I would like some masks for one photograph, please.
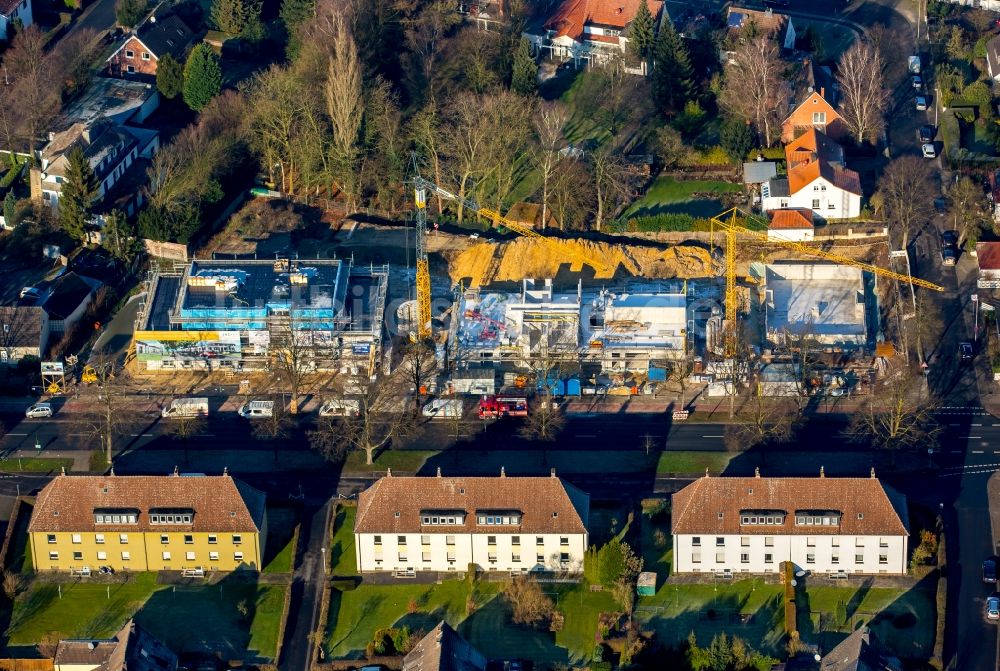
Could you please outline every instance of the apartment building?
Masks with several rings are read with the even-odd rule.
[[[46,485],[38,495],[28,529],[34,567],[40,571],[79,571],[107,566],[118,570],[141,571],[181,570],[228,571],[240,569],[259,570],[266,536],[265,498],[263,493],[229,476],[182,475],[176,473],[166,476],[71,476],[63,474]]]
[[[520,572],[539,571],[582,572],[584,556],[588,543],[586,523],[589,513],[589,496],[555,476],[555,472],[549,477],[509,477],[501,470],[500,477],[442,477],[439,470],[437,477],[398,477],[388,474],[360,495],[355,526],[356,560],[359,573],[390,572],[407,575],[420,571],[465,571],[471,563],[479,570]]]
[[[674,536],[673,572],[677,573],[777,573],[782,562],[791,561],[796,567],[818,573],[881,574],[905,574],[907,566],[908,521],[905,498],[876,478],[873,470],[870,478],[827,478],[823,476],[808,478],[784,478],[750,477],[710,477],[706,475],[673,495],[672,532]]]

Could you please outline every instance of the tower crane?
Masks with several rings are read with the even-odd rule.
[[[740,218],[752,219],[751,215],[746,215],[734,207],[712,218],[712,225],[721,228],[725,236],[726,288],[725,297],[725,353],[728,358],[736,355],[736,319],[737,307],[736,284],[736,243],[737,235],[743,235],[774,245],[795,250],[805,255],[859,268],[879,276],[893,279],[936,291],[945,291],[942,287],[922,279],[898,273],[836,254],[812,248],[794,241],[769,238],[766,232],[754,230],[740,224]]]
[[[599,272],[605,272],[609,270],[604,264],[576,251],[566,248],[557,241],[543,235],[532,228],[523,224],[509,220],[496,211],[482,206],[470,199],[461,197],[428,180],[416,175],[412,180],[416,210],[416,283],[418,310],[417,336],[422,340],[431,336],[430,280],[426,246],[426,206],[428,192],[448,200],[461,203],[467,209],[490,220],[493,226],[502,226],[520,235],[538,240],[563,257],[567,257],[592,267]]]

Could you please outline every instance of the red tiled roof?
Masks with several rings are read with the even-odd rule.
[[[861,194],[859,175],[854,171],[842,167],[843,159],[843,149],[835,142],[814,128],[810,128],[803,135],[786,145],[785,149],[790,193],[795,194],[821,176],[835,186],[851,193]]]
[[[544,29],[557,31],[555,37],[567,36],[582,42],[585,24],[596,24],[624,30],[636,15],[641,0],[564,0],[544,25]],[[645,0],[653,16],[657,17],[663,5],[662,0]],[[589,35],[586,39],[592,39],[598,36]]]
[[[677,534],[797,534],[820,535],[842,534],[849,535],[907,535],[905,501],[899,494],[883,485],[877,478],[775,477],[714,477],[704,476],[672,496],[672,533]],[[785,520],[783,525],[741,525],[742,511],[765,512],[783,512]],[[796,512],[807,513],[840,512],[840,524],[836,526],[810,525],[796,525]]]
[[[747,22],[753,22],[759,31],[770,34],[785,30],[789,21],[789,16],[768,10],[764,11],[741,7],[730,6],[727,15],[727,19],[734,14],[741,14],[747,19],[739,24],[738,28],[743,28]]]
[[[977,242],[976,247],[977,260],[980,270],[1000,270],[1000,242]]]
[[[769,226],[770,230],[810,229],[814,229],[813,218],[813,212],[809,209],[785,209],[773,210],[769,212],[770,221]]]

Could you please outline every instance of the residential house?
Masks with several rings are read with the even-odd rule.
[[[48,314],[39,306],[14,305],[12,306],[0,306],[0,364],[15,364],[27,356],[41,358],[47,347],[49,335]]]
[[[795,49],[796,32],[790,16],[776,12],[769,8],[762,10],[733,6],[729,6],[727,13],[727,27],[731,40],[745,39],[748,33],[763,34],[773,37],[781,49],[789,51]],[[727,52],[725,60],[731,60],[731,54]]]
[[[785,146],[787,178],[775,178],[762,186],[762,209],[766,211],[791,208],[811,210],[818,219],[842,219],[859,217],[861,209],[861,193],[860,178],[857,172],[845,168],[843,148],[816,128],[812,128]]]
[[[155,80],[158,62],[165,55],[169,54],[182,63],[189,47],[194,42],[195,34],[176,14],[158,18],[154,15],[129,34],[123,42],[106,60],[108,74],[113,77],[132,78]]]
[[[178,658],[168,647],[130,619],[111,639],[69,639],[60,641],[57,646],[53,661],[54,671],[175,671],[178,667]]]
[[[793,142],[796,138],[813,129],[820,131],[826,136],[834,140],[840,140],[848,135],[848,129],[845,121],[837,111],[826,95],[826,88],[810,92],[807,96],[789,115],[783,122],[782,129],[781,141],[786,144]]]
[[[819,671],[902,671],[902,665],[899,659],[883,646],[873,631],[867,626],[862,626],[855,630],[821,658]]]
[[[768,240],[796,241],[800,242],[814,240],[814,231],[813,210],[800,209],[781,209],[768,212]]]
[[[447,622],[442,621],[419,641],[403,659],[402,671],[485,671],[487,664],[486,658],[451,627]]]
[[[1000,288],[1000,242],[977,242],[975,250],[979,269],[977,281],[977,287],[985,289],[993,289]]]
[[[777,572],[782,561],[815,573],[882,574],[904,575],[907,570],[908,519],[905,498],[875,477],[874,468],[870,478],[825,478],[821,469],[819,477],[761,477],[758,471],[755,477],[712,477],[705,475],[675,494],[672,499],[673,573],[744,573],[759,574]]]
[[[0,40],[10,40],[12,36],[12,30],[19,30],[31,26],[33,22],[33,11],[32,0],[0,0]]]
[[[663,6],[662,0],[562,0],[554,12],[542,24],[528,29],[524,34],[532,45],[535,52],[560,60],[582,61],[589,65],[601,65],[623,58],[628,40],[627,29],[636,15],[640,2],[646,2],[655,21],[659,21]],[[645,73],[643,65],[635,73]]]
[[[71,330],[85,314],[96,292],[103,284],[99,281],[70,271],[26,289],[20,299],[18,306],[38,306],[46,313],[48,328],[48,335],[62,334]]]
[[[138,157],[150,158],[158,148],[158,135],[155,131],[120,125],[101,119],[89,124],[79,122],[62,131],[50,133],[50,142],[41,150],[40,167],[32,167],[30,175],[31,195],[33,199],[48,205],[56,211],[67,171],[70,152],[77,147],[81,148],[99,183],[95,205],[99,205],[105,196],[126,173]]]
[[[995,36],[986,43],[986,55],[987,67],[990,78],[995,81],[1000,81],[1000,36]]]
[[[180,475],[175,471],[174,475],[162,476],[71,476],[63,474],[50,481],[38,495],[28,528],[30,546],[35,570],[78,571],[106,566],[119,570],[138,571],[184,570],[229,571],[240,569],[259,570],[266,537],[265,499],[263,493],[229,476]]]
[[[502,469],[499,477],[441,477],[407,477],[385,476],[360,495],[354,532],[357,567],[360,573],[387,572],[409,575],[422,571],[464,571],[472,564],[479,570],[516,572],[541,571],[582,572],[588,537],[586,523],[589,513],[589,497],[572,485],[556,477],[554,471],[550,477],[506,477]]]

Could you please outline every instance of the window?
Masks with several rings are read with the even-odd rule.
[[[187,551],[185,557],[187,561],[194,561],[195,559],[195,552],[191,551]]]
[[[764,563],[769,564],[773,563],[773,554],[771,553],[765,553],[764,556]]]
[[[47,537],[47,542],[50,544],[55,544],[56,542],[56,535],[54,534],[48,534]]]
[[[701,538],[697,536],[693,537],[692,538],[692,546],[695,547],[700,547],[701,545]]]
[[[814,185],[813,188],[814,192],[818,192],[820,190],[820,186],[818,185]]]
[[[425,562],[430,562],[431,560],[431,553],[429,552],[422,552],[422,561]],[[493,559],[495,562],[495,556],[494,554]]]
[[[765,536],[764,543],[765,547],[773,547],[774,545],[774,537],[769,537]]]
[[[542,554],[536,554],[536,563],[540,564],[544,564],[544,555]]]
[[[831,540],[831,546],[834,547],[839,547],[840,545],[840,541],[838,537],[833,537]]]
[[[543,537],[539,536],[537,537],[536,538],[536,546],[542,546],[544,545],[544,541]]]
[[[126,72],[129,73],[135,73],[135,67],[131,65],[127,65],[126,68]]]
[[[740,558],[741,563],[746,564],[750,563],[749,562],[749,553],[741,553]]]
[[[398,555],[398,561],[402,562],[406,562],[407,560],[407,556],[405,552],[399,552]]]
[[[880,538],[879,547],[882,548],[888,548],[888,540],[884,538]]]
[[[242,537],[238,534],[234,534],[232,538],[232,543],[235,545],[239,545],[242,541]]]
[[[379,546],[381,546],[382,542],[381,537],[380,535],[375,535],[373,539],[374,545]]]
[[[82,535],[80,534],[72,534],[71,540],[72,539],[72,544],[81,544],[82,542]]]
[[[879,556],[879,564],[882,565],[887,565],[888,561],[887,554],[880,553]]]
[[[741,547],[749,547],[750,545],[750,539],[751,538],[743,536],[745,537],[741,537]]]
[[[779,205],[781,209],[785,209],[788,208],[788,201],[786,200],[779,200]]]
[[[121,559],[124,561],[129,561],[130,559],[130,552],[126,551],[122,551],[124,552],[121,552]]]
[[[234,561],[238,562],[242,562],[244,558],[244,553],[242,552],[234,552]]]
[[[125,57],[130,59],[134,58],[134,51],[130,50],[125,50]]]
[[[812,112],[812,124],[826,124],[826,112]]]
[[[407,541],[406,540],[406,536],[400,535],[398,536],[397,537],[397,544],[401,545],[405,545]]]
[[[49,554],[49,559],[52,561],[57,561],[59,558],[59,553],[56,551],[50,551]]]
[[[564,546],[564,547],[569,545],[569,541],[568,537],[560,537],[560,546]]]
[[[834,202],[829,202],[828,205],[828,210],[835,210],[836,208],[836,206]]]
[[[487,544],[490,546],[495,546],[496,544],[496,536],[488,536],[487,539]]]
[[[723,552],[717,552],[716,555],[716,563],[724,563],[725,559],[725,553]]]
[[[169,542],[169,536],[164,534],[160,536],[160,540],[161,544],[168,544]]]
[[[184,543],[187,544],[193,544],[193,535],[186,534],[185,536],[184,534]]]
[[[831,557],[831,563],[835,565],[839,564],[839,555],[834,553]]]
[[[813,553],[807,553],[806,558],[806,563],[809,564],[815,564],[815,554]]]
[[[561,553],[560,554],[560,563],[565,564],[569,562],[570,558],[569,553],[563,552]]]
[[[213,552],[209,552],[209,560],[212,561],[218,561],[219,559],[219,553],[214,551]]]
[[[520,554],[512,554],[511,561],[514,563],[518,563],[521,561]]]
[[[719,547],[724,547],[725,543],[725,538],[723,537],[716,537],[716,546]]]
[[[76,561],[82,561],[83,559],[83,553],[80,551],[74,551],[73,554],[73,560]]]
[[[142,60],[146,60],[146,61],[150,60],[150,55],[148,52],[142,51],[141,56]]]
[[[171,560],[171,552],[167,551],[163,551],[165,552],[162,552],[162,560],[167,561]]]
[[[494,551],[492,551],[488,553],[488,561],[494,564],[497,560],[497,553]]]
[[[816,543],[816,538],[811,536],[807,536],[806,539],[806,546],[809,547],[815,547]]]
[[[820,208],[820,200],[818,199],[813,199],[812,202],[811,208],[815,210]]]
[[[863,553],[856,553],[855,558],[855,563],[858,564],[863,564],[864,560]]]
[[[701,555],[700,551],[694,551],[692,554],[692,563],[701,563]]]
[[[825,192],[827,189],[825,184],[821,184],[819,189],[821,192]]]
[[[511,539],[511,544],[514,546],[519,546],[520,544],[520,536],[512,536]]]
[[[120,534],[119,536],[119,540],[120,544],[128,544],[128,535],[126,534]]]
[[[217,535],[211,534],[208,537],[208,543],[211,544],[217,544]]]
[[[456,545],[455,536],[446,536],[446,545],[452,546]]]
[[[421,538],[421,544],[424,545],[429,545],[430,543],[430,536],[428,535],[422,535]]]
[[[864,547],[864,542],[863,538],[859,537],[855,537],[855,546],[859,548]]]

